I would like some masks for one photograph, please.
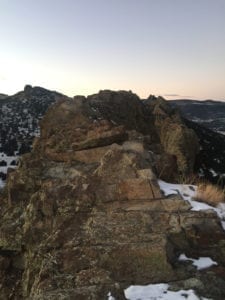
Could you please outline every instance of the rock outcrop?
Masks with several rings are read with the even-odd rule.
[[[166,152],[175,156],[177,160],[179,170],[182,174],[186,174],[186,175],[192,171],[194,166],[196,154],[197,154],[199,150],[199,146],[197,137],[193,130],[185,126],[177,110],[172,108],[167,101],[160,97],[157,98],[151,95],[145,102],[148,108],[149,112],[155,116],[155,125],[160,138],[160,140]]]
[[[180,173],[189,173],[193,163],[195,172],[213,183],[220,183],[224,186],[224,176],[225,170],[223,147],[225,136],[216,134],[197,124],[187,121],[185,129],[177,111],[168,105],[172,101],[165,101],[164,98],[151,96],[146,100],[141,102],[145,104],[141,108],[139,98],[131,93],[121,92],[119,94],[111,91],[102,91],[98,94],[89,96],[88,101],[92,101],[91,113],[95,112],[95,117],[110,119],[111,115],[115,115],[113,119],[122,124],[126,123],[127,128],[133,128],[137,127],[148,136],[150,135],[149,127],[145,124],[157,122],[158,134],[164,149],[167,153],[161,157],[157,164],[157,169],[160,169],[160,173],[163,178],[167,179],[171,178],[175,171],[177,159]],[[33,140],[40,132],[38,123],[42,118],[48,108],[60,99],[66,97],[59,93],[40,87],[33,87],[27,84],[22,91],[10,96],[0,94],[0,157],[7,163],[7,167],[0,166],[0,185],[5,183],[7,169],[11,167],[11,161],[17,160],[18,156],[31,151]],[[209,114],[209,106],[215,108],[218,114],[218,107],[223,105],[222,102],[207,101],[197,107],[199,112],[199,106],[205,111]],[[196,143],[193,131],[196,133],[200,144],[200,151],[195,164],[194,163],[195,152],[198,147]],[[151,142],[150,145],[154,152],[159,151],[159,147]],[[182,108],[196,105],[196,103],[190,105],[189,100]],[[81,96],[75,96],[76,100],[86,98]],[[189,137],[193,143],[186,143]],[[129,112],[125,113],[128,106],[130,108]],[[188,119],[190,116],[190,112],[188,108]],[[214,119],[211,125],[216,124]],[[187,127],[192,129],[194,131],[187,130]],[[152,138],[154,134],[154,129],[151,134]],[[127,106],[127,102],[133,105]],[[102,100],[104,109],[102,111]],[[118,113],[118,102],[120,109]],[[217,120],[219,125],[221,120]],[[181,144],[180,140],[185,140]]]
[[[173,282],[173,288],[191,286],[202,295],[222,300],[225,296],[224,280],[225,246],[225,235],[216,215],[212,211],[198,212],[191,211],[189,204],[177,196],[165,198],[158,184],[157,177],[169,177],[175,179],[179,172],[190,172],[193,165],[194,154],[197,149],[195,135],[184,126],[176,113],[164,108],[164,101],[160,99],[150,99],[145,103],[140,101],[136,95],[126,92],[103,91],[87,98],[79,97],[60,101],[48,111],[41,123],[41,135],[34,143],[32,152],[22,156],[18,170],[9,173],[6,187],[1,195],[0,242],[0,299],[74,299],[78,300],[87,299],[97,300],[106,299],[109,291],[117,300],[124,299],[123,289],[132,284],[142,284],[162,282]],[[191,257],[210,256],[219,263],[219,267],[199,273],[194,267],[178,262],[178,255],[184,252]],[[174,149],[167,138],[174,133]],[[179,140],[182,132],[185,136]]]

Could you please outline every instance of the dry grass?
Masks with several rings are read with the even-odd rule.
[[[224,190],[222,189],[218,186],[208,183],[199,183],[198,186],[196,195],[194,199],[197,201],[202,202],[204,202],[212,206],[216,207],[219,203],[224,202],[225,202],[225,197]]]
[[[198,175],[194,174],[188,175],[180,174],[178,178],[177,179],[178,183],[181,184],[196,185],[198,185],[201,181],[202,183],[202,179],[200,179]]]

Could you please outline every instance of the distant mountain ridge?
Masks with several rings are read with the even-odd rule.
[[[182,102],[185,103],[195,102],[198,103],[223,103],[225,102],[225,98],[224,100],[206,99],[205,100],[191,99],[187,99],[183,98],[185,99],[180,99],[168,100],[171,102],[178,102],[178,100],[181,104]]]
[[[180,109],[182,115],[189,120],[196,122],[214,131],[221,133],[225,133],[225,102],[221,101],[207,100],[203,101],[195,100],[182,99],[180,100],[171,100],[170,102],[172,106]]]

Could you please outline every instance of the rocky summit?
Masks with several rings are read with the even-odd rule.
[[[31,153],[21,156],[18,169],[9,171],[7,183],[1,194],[0,227],[0,299],[60,299],[93,300],[108,299],[109,292],[116,300],[125,299],[124,289],[133,284],[163,283],[171,283],[174,290],[185,289],[193,289],[199,295],[213,299],[225,299],[225,234],[217,216],[212,210],[192,211],[190,205],[178,195],[165,197],[158,184],[158,179],[176,182],[179,176],[187,176],[192,173],[196,155],[200,149],[195,132],[185,126],[176,110],[171,108],[163,98],[151,96],[143,102],[133,93],[124,91],[114,92],[105,90],[87,97],[77,96],[72,99],[62,99],[49,109],[41,122],[41,136],[35,139]],[[182,253],[194,258],[210,256],[218,264],[201,272],[187,262],[183,262],[178,259]]]
[[[18,158],[23,154],[31,151],[34,138],[40,135],[39,121],[42,119],[48,108],[59,100],[67,97],[57,92],[48,90],[41,87],[33,87],[27,84],[23,90],[11,96],[0,94],[0,186],[5,184],[8,169],[14,168],[17,163]],[[184,119],[185,125],[195,131],[200,145],[200,151],[195,162],[194,171],[204,178],[214,183],[219,183],[224,187],[225,179],[225,163],[223,149],[221,145],[225,145],[225,136],[207,129],[202,126],[203,123],[199,124]],[[145,126],[146,114],[148,119],[150,114],[158,115],[157,123],[166,134],[162,136],[164,146],[166,143],[168,148],[174,147],[174,141],[170,139],[170,132],[173,131],[174,119],[180,118],[179,114],[174,112],[181,106],[174,106],[174,101],[166,101],[160,97],[151,96],[146,100],[142,100],[142,102],[149,105],[144,105],[144,117],[138,126],[143,130]],[[183,135],[184,131],[178,132],[179,125],[176,129],[177,133],[173,138],[179,139],[187,138],[188,131]],[[128,116],[123,120],[130,123],[135,119],[135,112],[133,112]],[[207,114],[205,114],[205,119],[209,118],[209,107],[215,107],[210,100],[211,106],[206,107]],[[207,101],[199,105],[191,105],[189,106],[201,107],[200,111],[204,111],[204,103],[207,104]],[[106,101],[105,96],[108,91],[103,91],[98,95]],[[108,112],[112,107],[112,102],[109,98],[107,106]],[[191,114],[195,115],[196,110],[191,109],[190,113],[185,115],[188,119]],[[169,119],[163,118],[163,123],[160,124],[163,114],[171,116]],[[118,112],[116,112],[113,118],[119,118]],[[160,161],[165,161],[169,157],[165,156]],[[191,155],[188,148],[185,155]],[[174,109],[170,108],[168,103],[173,105]],[[185,105],[180,107],[189,107],[185,101]],[[92,95],[88,97],[89,99],[97,96]],[[193,162],[193,154],[189,162]],[[156,100],[158,104],[152,105]],[[162,111],[166,108],[166,114]],[[170,120],[173,119],[172,126]],[[119,109],[125,109],[124,106]],[[218,116],[215,114],[214,119]],[[134,109],[138,109],[135,105]],[[217,108],[217,101],[215,105]],[[181,124],[184,122],[177,122]]]

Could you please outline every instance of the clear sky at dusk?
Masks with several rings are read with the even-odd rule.
[[[143,98],[151,94],[161,95],[168,99],[177,98],[213,99],[225,100],[225,0],[0,0],[0,93],[12,94],[22,89],[25,84],[37,85],[62,92],[70,96],[77,94],[89,94],[97,92],[101,89],[120,89],[131,90]]]

